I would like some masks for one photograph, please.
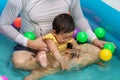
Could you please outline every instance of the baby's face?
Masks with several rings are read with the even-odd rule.
[[[56,38],[59,43],[64,43],[70,40],[72,37],[74,33],[74,31],[73,31],[69,33],[60,33],[56,35]]]

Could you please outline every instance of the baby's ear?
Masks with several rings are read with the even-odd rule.
[[[54,30],[51,31],[53,32],[51,33],[56,34],[56,31]]]
[[[73,47],[73,45],[71,43],[67,43],[67,49],[72,49]]]

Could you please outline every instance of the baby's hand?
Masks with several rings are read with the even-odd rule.
[[[67,61],[63,58],[62,57],[60,61],[59,61],[63,71],[64,70],[67,69],[65,70],[70,70],[70,68]]]

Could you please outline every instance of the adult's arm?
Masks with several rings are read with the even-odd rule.
[[[21,34],[11,25],[17,16],[19,15],[23,8],[22,0],[8,0],[8,1],[0,17],[0,29],[1,33],[7,36],[11,39],[18,43],[19,44],[25,46],[27,46],[27,43],[28,39],[26,38]]]
[[[84,16],[81,8],[80,1],[81,0],[72,0],[71,4],[70,5],[70,13],[72,16],[75,22],[76,26],[80,28],[80,30],[85,31],[88,35],[88,40],[92,42],[94,39],[98,39],[97,38],[90,27],[90,26],[87,20]]]

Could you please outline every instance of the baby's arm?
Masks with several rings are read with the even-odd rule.
[[[52,41],[54,40],[49,39],[45,40],[46,44],[47,42],[48,48],[53,54],[55,58],[61,65],[62,69],[70,70],[69,69],[69,65],[68,67],[67,63],[59,52],[57,47],[55,43]]]

